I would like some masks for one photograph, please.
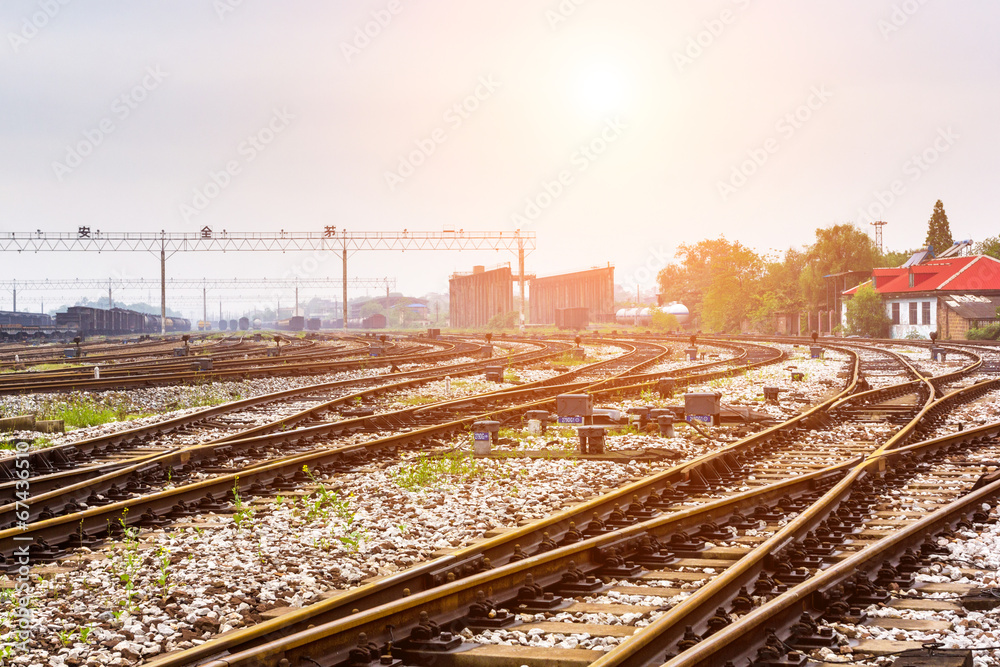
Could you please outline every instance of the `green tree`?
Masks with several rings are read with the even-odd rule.
[[[932,247],[936,255],[942,253],[953,245],[953,238],[950,229],[950,225],[941,200],[937,200],[934,206],[933,211],[928,223],[928,230],[925,245]]]
[[[694,313],[700,313],[702,323],[708,329],[718,331],[732,331],[740,329],[742,323],[748,316],[752,306],[752,299],[764,270],[764,261],[757,253],[738,242],[732,242],[721,238],[701,241],[693,245],[681,244],[676,252],[681,262],[668,265],[657,275],[661,291],[667,301],[681,301]]]
[[[680,322],[676,315],[662,311],[658,307],[651,310],[651,327],[656,330],[663,331],[675,331],[680,329]]]
[[[373,299],[363,305],[360,310],[360,314],[363,319],[377,314],[386,314],[383,306]]]
[[[847,302],[846,309],[847,323],[849,332],[856,335],[864,335],[879,338],[883,338],[888,336],[891,321],[886,313],[884,304],[881,297],[869,282],[857,290],[852,298]]]
[[[804,269],[807,256],[804,252],[791,248],[786,251],[783,261],[770,261],[765,264],[765,271],[758,289],[752,298],[752,305],[749,317],[751,324],[755,330],[765,333],[774,333],[774,317],[781,313],[796,313],[803,309],[803,301],[798,279]]]
[[[876,260],[876,265],[880,267],[899,267],[917,252],[917,250],[909,250],[907,251],[886,251],[879,255]]]
[[[973,248],[975,254],[980,255],[987,255],[1000,260],[1000,236],[988,237],[982,241],[975,244]]]
[[[498,313],[492,317],[490,319],[487,324],[487,328],[493,330],[514,329],[519,317],[519,313],[515,311],[509,311],[504,313]]]
[[[875,267],[878,256],[877,249],[872,238],[852,224],[838,224],[816,230],[816,242],[808,247],[806,261],[799,277],[799,282],[805,306],[809,309],[825,305],[827,296],[827,284],[825,276],[846,271],[860,271],[869,272]]]

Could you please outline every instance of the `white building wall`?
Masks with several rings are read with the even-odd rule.
[[[890,326],[890,338],[905,338],[912,332],[916,332],[924,338],[929,338],[930,333],[936,330],[937,314],[937,297],[921,297],[919,298],[898,298],[885,301],[886,314],[891,320],[892,314],[892,303],[899,303],[900,313],[900,324]],[[930,324],[920,324],[922,311],[922,305],[925,301],[930,303]],[[841,315],[841,325],[846,333],[847,325],[847,298],[842,302]],[[912,301],[917,303],[916,323],[909,323],[909,305]]]
[[[937,299],[933,297],[927,297],[901,298],[890,299],[886,301],[886,313],[891,319],[892,315],[892,303],[899,303],[899,324],[890,326],[890,338],[905,338],[915,332],[923,338],[929,338],[930,333],[936,330],[937,314]],[[930,324],[921,324],[922,306],[926,302],[930,302]],[[910,322],[910,303],[917,303],[916,318],[914,322]]]

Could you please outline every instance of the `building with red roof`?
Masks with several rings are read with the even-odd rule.
[[[842,325],[846,327],[846,302],[862,285],[874,282],[875,289],[882,297],[892,322],[891,338],[904,338],[915,333],[927,338],[932,331],[937,331],[940,339],[964,339],[966,331],[970,328],[1000,322],[997,311],[1000,306],[1000,260],[984,255],[973,255],[936,258],[920,262],[912,260],[902,267],[874,269],[870,280],[844,292],[845,301],[841,311]]]

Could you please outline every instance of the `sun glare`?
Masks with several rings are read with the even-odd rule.
[[[576,82],[576,100],[583,110],[593,113],[603,114],[621,111],[626,101],[628,90],[626,74],[617,68],[606,64],[602,64],[586,68],[578,76]]]

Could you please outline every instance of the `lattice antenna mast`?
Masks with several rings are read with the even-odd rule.
[[[883,254],[883,235],[882,228],[888,223],[882,220],[869,223],[875,227],[875,243],[880,254]]]

